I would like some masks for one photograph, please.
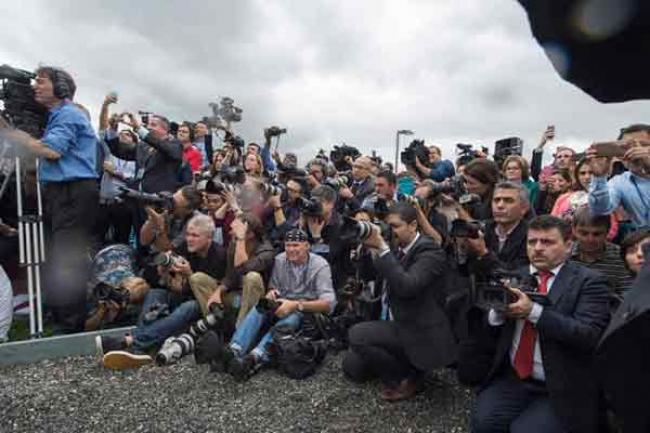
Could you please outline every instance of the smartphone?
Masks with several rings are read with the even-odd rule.
[[[629,148],[629,143],[622,141],[613,141],[611,142],[604,142],[592,143],[591,148],[596,151],[597,156],[602,157],[623,157]]]
[[[112,91],[109,93],[109,97],[110,96],[116,100],[117,103],[118,97],[118,92],[114,91]]]

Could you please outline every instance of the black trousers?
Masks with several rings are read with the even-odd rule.
[[[88,280],[90,267],[90,248],[98,211],[99,189],[96,179],[49,183],[44,189],[45,202],[50,224],[50,233],[49,252],[45,269],[44,290],[47,305],[52,313],[55,324],[60,332],[72,332],[82,330],[86,312],[86,285]]]
[[[407,356],[402,342],[399,337],[396,324],[390,321],[372,321],[357,324],[349,330],[349,338],[350,350],[345,356],[343,362],[343,370],[347,377],[354,381],[363,381],[377,376],[385,386],[395,387],[404,379],[417,376],[418,372],[412,365]]]
[[[523,381],[518,378],[509,366],[476,396],[472,416],[471,429],[472,433],[557,433],[568,432],[552,407],[545,385],[541,382]]]
[[[112,243],[129,244],[129,238],[133,224],[133,210],[127,203],[121,202],[110,202],[112,203],[101,204],[97,220],[97,226],[96,230],[100,240],[104,241],[110,228],[113,227],[113,234],[110,240]]]

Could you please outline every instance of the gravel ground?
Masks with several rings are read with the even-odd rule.
[[[151,366],[128,372],[114,372],[100,368],[93,357],[80,357],[0,369],[0,432],[234,432],[238,433],[269,432],[370,432],[374,433],[391,432],[465,432],[471,398],[468,390],[458,385],[451,371],[438,372],[428,381],[425,390],[409,401],[391,404],[381,402],[378,397],[379,386],[375,383],[358,386],[345,381],[339,369],[340,356],[330,355],[316,375],[304,381],[291,380],[271,371],[263,371],[244,384],[235,383],[228,375],[209,373],[206,366],[197,366],[189,359],[177,365],[163,368]]]

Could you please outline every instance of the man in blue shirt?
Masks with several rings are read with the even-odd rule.
[[[37,76],[33,87],[35,100],[49,110],[49,117],[43,137],[38,140],[19,130],[7,131],[7,137],[39,158],[39,180],[43,184],[46,203],[46,215],[50,220],[51,239],[45,287],[48,304],[61,331],[66,332],[81,330],[85,314],[85,287],[88,265],[88,248],[98,206],[98,189],[96,165],[97,139],[86,115],[72,102],[77,88],[73,79],[67,72],[57,68],[45,66],[36,71]]]
[[[623,157],[623,161],[629,171],[614,176],[607,182],[607,175],[610,169],[611,163],[610,159],[601,157],[593,148],[588,149],[587,153],[593,175],[589,189],[589,208],[595,215],[607,215],[613,213],[620,205],[626,211],[636,229],[650,227],[650,145],[650,125],[632,125],[621,131],[619,139],[627,142],[630,146]]]
[[[426,178],[429,178],[437,182],[441,182],[448,178],[455,176],[455,171],[453,163],[448,160],[442,160],[441,155],[441,149],[437,146],[433,145],[428,147],[429,151],[429,158],[428,165],[416,158],[416,167],[419,173]]]

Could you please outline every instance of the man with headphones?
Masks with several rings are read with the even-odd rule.
[[[33,88],[35,100],[49,110],[48,121],[42,138],[38,140],[19,130],[5,131],[5,136],[39,158],[39,179],[44,189],[46,216],[50,220],[51,238],[45,285],[46,301],[60,332],[81,331],[85,314],[85,283],[87,279],[90,239],[98,207],[99,197],[96,164],[97,140],[88,118],[72,101],[76,90],[76,85],[70,74],[59,68],[43,66],[38,68]]]

